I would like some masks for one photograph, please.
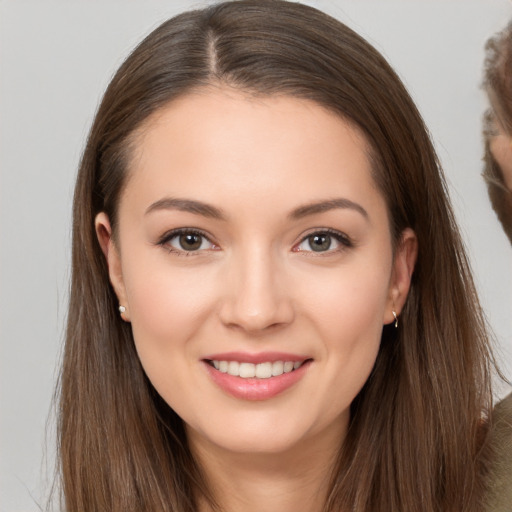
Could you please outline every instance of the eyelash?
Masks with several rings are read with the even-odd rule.
[[[207,234],[200,230],[193,228],[179,228],[167,232],[158,240],[157,245],[159,245],[166,249],[170,253],[172,253],[178,256],[188,256],[197,255],[194,253],[198,253],[203,252],[198,250],[194,251],[180,250],[173,247],[169,244],[171,240],[181,235],[196,235],[201,237],[210,243],[210,244],[215,245]]]
[[[344,233],[328,228],[326,229],[317,229],[302,237],[299,243],[295,244],[292,250],[295,252],[310,253],[314,253],[318,256],[329,254],[337,253],[354,247],[354,241]],[[190,251],[177,249],[168,244],[171,240],[181,235],[196,235],[201,237],[213,245],[215,245],[207,234],[200,230],[193,228],[178,228],[165,233],[156,244],[161,246],[171,253],[181,256],[190,256],[198,254],[202,252],[201,250]],[[308,251],[300,250],[296,248],[304,243],[309,238],[316,235],[327,235],[335,239],[342,247],[334,249],[329,249],[325,251],[316,251],[312,250]]]
[[[327,228],[325,229],[316,229],[307,234],[308,235],[303,236],[299,243],[294,246],[294,252],[311,253],[316,254],[316,256],[320,256],[332,254],[341,252],[348,249],[352,248],[356,245],[353,240],[345,234],[336,230]],[[335,239],[341,246],[341,247],[334,249],[330,249],[326,251],[313,251],[315,250],[306,251],[300,250],[295,248],[303,244],[309,238],[316,235],[327,235]]]

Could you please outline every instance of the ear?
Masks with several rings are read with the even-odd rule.
[[[120,314],[124,321],[130,321],[129,314],[128,302],[126,298],[126,291],[123,278],[121,262],[119,251],[114,242],[112,236],[112,230],[108,216],[104,212],[100,212],[95,219],[95,229],[98,240],[103,253],[106,259],[110,281],[113,287],[120,305],[126,309]]]
[[[401,238],[396,249],[394,258],[393,267],[390,283],[388,303],[385,314],[384,325],[395,321],[393,310],[398,317],[404,305],[409,291],[418,251],[418,244],[416,235],[412,229],[406,228],[402,233]]]

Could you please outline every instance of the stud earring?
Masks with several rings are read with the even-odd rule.
[[[395,322],[394,323],[395,328],[398,328],[398,317],[395,311],[393,309],[392,313],[394,317]]]
[[[118,309],[119,309],[120,314],[123,314],[126,310],[126,308],[124,306],[120,305]]]

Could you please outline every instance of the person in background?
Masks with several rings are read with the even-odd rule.
[[[486,44],[486,51],[483,86],[489,99],[490,107],[484,115],[484,142],[485,146],[483,175],[488,187],[488,192],[493,208],[497,215],[507,236],[512,244],[512,21],[504,29],[489,39]]]
[[[484,167],[483,176],[487,184],[488,193],[494,210],[510,242],[512,243],[512,20],[506,27],[488,40],[485,47],[486,53],[484,64],[484,72],[483,87],[487,94],[490,106],[484,116]],[[512,395],[508,395],[494,410],[490,418],[491,427],[487,445],[489,449],[488,458],[489,462],[488,483],[488,510],[495,512],[510,512],[512,508]]]

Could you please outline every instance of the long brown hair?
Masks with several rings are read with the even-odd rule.
[[[490,379],[491,361],[484,321],[437,159],[423,121],[401,81],[379,53],[348,27],[311,7],[281,1],[251,0],[222,3],[205,9],[184,13],[162,24],[134,50],[111,81],[94,120],[80,166],[74,198],[72,280],[60,399],[59,444],[64,507],[70,511],[195,511],[198,495],[213,500],[188,447],[182,421],[160,398],[145,375],[136,354],[130,326],[119,319],[116,296],[110,286],[106,264],[95,234],[94,217],[103,210],[109,215],[115,236],[117,204],[128,172],[133,134],[152,113],[176,98],[204,85],[223,83],[256,95],[289,95],[315,101],[362,129],[371,147],[374,178],[388,205],[394,244],[398,244],[402,230],[411,226],[419,241],[419,255],[399,329],[384,327],[379,355],[370,378],[353,403],[348,435],[340,451],[323,511],[477,511],[480,488],[478,455],[481,439],[482,414],[491,406]]]

